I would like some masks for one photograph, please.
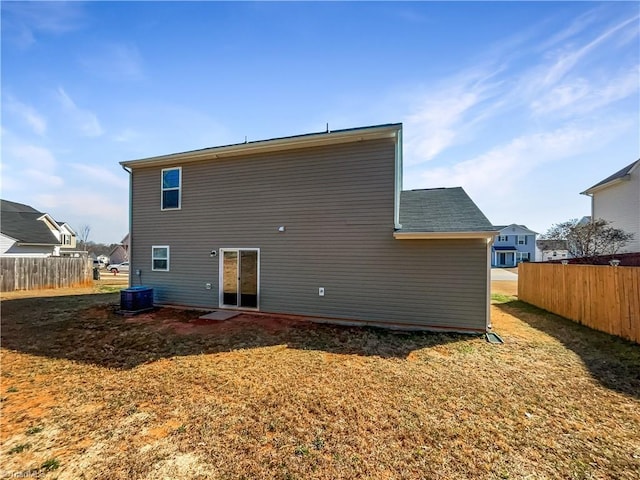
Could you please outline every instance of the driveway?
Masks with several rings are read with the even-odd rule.
[[[508,270],[500,268],[491,268],[491,281],[518,281],[518,275]]]

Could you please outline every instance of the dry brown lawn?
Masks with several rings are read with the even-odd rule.
[[[379,329],[340,327],[266,315],[242,315],[224,323],[209,323],[197,320],[199,312],[163,309],[128,319],[114,314],[118,294],[5,297],[2,303],[2,366],[0,392],[2,415],[0,478],[32,475],[51,479],[454,479],[458,478],[565,479],[640,479],[640,346],[583,327],[502,296],[492,309],[494,327],[506,343],[491,345],[481,337],[422,333],[401,334]]]

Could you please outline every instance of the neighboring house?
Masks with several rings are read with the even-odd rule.
[[[115,246],[111,251],[109,255],[107,263],[110,264],[119,264],[128,260],[129,260],[129,234],[127,234],[122,240],[120,244]]]
[[[0,238],[0,253],[4,256],[38,257],[61,256],[70,256],[80,254],[76,250],[76,234],[66,222],[57,222],[49,214],[41,212],[27,205],[1,199]]]
[[[570,258],[566,240],[543,239],[539,240],[536,240],[536,261],[543,262],[558,260],[565,260]]]
[[[390,124],[237,144],[120,163],[131,171],[131,270],[141,277],[143,284],[153,287],[155,304],[294,314],[321,321],[409,328],[484,332],[489,326],[489,247],[496,233],[489,221],[461,188],[402,191],[402,124]]]
[[[495,267],[514,267],[519,263],[525,261],[534,261],[536,257],[536,244],[535,242],[537,233],[529,229],[523,225],[512,224],[495,226],[494,227],[499,233],[494,242],[492,249],[491,265]]]
[[[612,226],[628,233],[634,234],[634,238],[622,249],[620,253],[640,252],[640,159],[635,161],[581,193],[590,196],[592,200],[591,215],[592,219],[603,219],[611,222]]]

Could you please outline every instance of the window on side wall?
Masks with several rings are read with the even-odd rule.
[[[161,187],[162,191],[161,206],[161,210],[177,209],[181,209],[181,167],[177,167],[173,168],[162,169],[161,176]]]
[[[152,246],[152,271],[169,271],[170,247],[168,246]]]

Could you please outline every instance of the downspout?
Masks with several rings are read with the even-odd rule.
[[[403,181],[402,176],[402,127],[400,127],[397,132],[396,137],[395,164],[395,185],[394,208],[394,226],[395,230],[399,230],[403,227],[400,223],[400,197],[402,189],[402,185]]]
[[[487,255],[486,253],[487,261],[487,276],[486,287],[487,291],[486,298],[486,330],[489,331],[492,329],[491,319],[490,315],[491,299],[491,248],[494,242],[495,237],[491,237],[487,239]]]
[[[129,286],[132,286],[132,277],[133,267],[131,259],[132,247],[132,237],[133,239],[131,228],[132,230],[132,171],[125,166],[121,165],[122,169],[129,174],[129,199],[128,228],[128,232],[129,244],[127,253],[129,264],[129,271],[128,278]]]

